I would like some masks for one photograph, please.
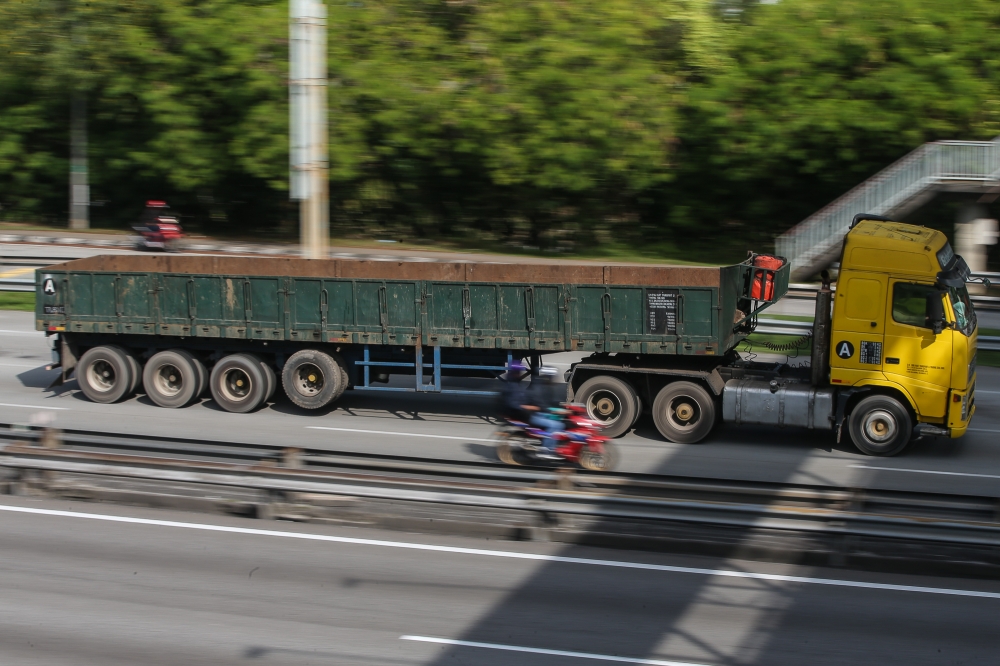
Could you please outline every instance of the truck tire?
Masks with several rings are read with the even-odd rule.
[[[902,451],[911,440],[913,425],[911,417],[907,409],[896,399],[888,396],[874,395],[861,400],[853,409],[849,417],[849,430],[851,438],[857,448],[865,454],[875,456],[892,456]]]
[[[617,437],[627,432],[635,421],[638,410],[638,399],[633,389],[625,382],[615,377],[602,375],[587,380],[576,390],[574,398],[576,402],[584,405],[590,418],[604,424],[601,434],[608,437]]]
[[[266,403],[272,399],[278,384],[277,376],[275,370],[268,362],[256,355],[247,354],[248,356],[252,356],[257,359],[261,367],[267,386],[267,390],[266,395],[262,404]]]
[[[244,413],[252,411],[263,403],[267,393],[267,382],[258,358],[248,354],[232,354],[218,361],[212,370],[209,383],[212,396],[216,403],[227,412]]]
[[[128,391],[128,395],[133,395],[142,389],[143,383],[143,367],[132,353],[122,348],[118,347],[126,357],[129,364],[132,376],[132,380]]]
[[[99,346],[86,351],[80,359],[76,368],[76,376],[80,387],[85,396],[93,402],[108,404],[117,402],[129,396],[134,380],[132,373],[132,364],[128,361],[129,355],[119,346]]]
[[[711,395],[700,385],[686,381],[676,381],[668,384],[660,390],[653,404],[652,410],[655,424],[658,430],[667,440],[678,443],[696,443],[705,438],[712,430],[716,422],[716,404]]]
[[[142,375],[147,397],[159,406],[167,408],[178,408],[186,406],[197,398],[203,378],[197,367],[197,361],[185,350],[165,350],[153,355],[146,364]]]
[[[294,404],[304,409],[320,409],[335,400],[342,393],[343,377],[343,366],[332,356],[321,351],[308,349],[296,352],[287,361],[282,370],[282,384],[287,395]]]
[[[184,350],[178,350],[189,355],[198,375],[199,380],[193,401],[198,401],[205,393],[208,386],[210,374],[204,363],[191,353]]]

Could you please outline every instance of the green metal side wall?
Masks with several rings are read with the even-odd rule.
[[[73,332],[366,344],[411,345],[549,351],[573,350],[659,354],[720,354],[739,341],[732,331],[739,299],[745,292],[749,267],[737,264],[720,270],[720,287],[532,284],[228,275],[190,275],[149,272],[97,272],[42,270],[38,272],[37,328]],[[675,333],[650,333],[649,290],[676,293]],[[56,293],[45,293],[44,281],[51,279]]]

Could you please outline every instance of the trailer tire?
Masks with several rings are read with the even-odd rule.
[[[883,395],[874,395],[863,399],[851,411],[848,425],[851,438],[857,448],[865,454],[875,456],[892,456],[902,451],[911,439],[913,426],[911,417],[904,405],[894,398]]]
[[[96,403],[108,404],[117,402],[129,396],[134,380],[132,373],[132,365],[129,361],[129,355],[121,347],[111,345],[95,347],[85,352],[76,367],[76,376],[81,390],[87,398]]]
[[[343,359],[338,353],[331,353],[330,355],[337,365],[340,371],[341,380],[338,388],[337,393],[333,399],[334,401],[339,399],[347,389],[350,383],[350,379]]]
[[[132,353],[124,349],[119,347],[125,356],[130,366],[132,375],[132,379],[128,393],[130,396],[141,390],[143,386],[143,367]]]
[[[198,385],[193,400],[196,401],[203,397],[208,387],[210,375],[209,371],[203,362],[191,353],[184,350],[179,350],[190,356],[198,375]]]
[[[289,358],[282,369],[282,383],[286,394],[293,403],[301,408],[313,410],[324,407],[339,397],[343,383],[343,366],[329,354],[316,350],[307,349],[298,351]]]
[[[143,374],[143,380],[148,398],[162,408],[178,408],[186,406],[196,399],[202,384],[202,376],[197,367],[197,362],[190,353],[183,350],[165,350],[153,355],[146,364]]]
[[[267,387],[265,375],[257,358],[248,354],[232,354],[221,359],[213,368],[210,379],[210,389],[214,400],[223,410],[234,413],[244,413],[252,411],[262,404],[266,396]]]
[[[604,424],[602,435],[611,438],[620,436],[627,432],[636,420],[638,411],[638,398],[632,388],[625,382],[615,377],[604,375],[599,375],[584,382],[575,392],[574,400],[585,407],[589,418]]]
[[[658,430],[667,440],[677,443],[697,443],[706,437],[715,426],[717,409],[714,399],[705,389],[696,383],[685,381],[675,381],[664,386],[657,395],[652,410],[655,424]]]
[[[272,399],[276,391],[278,384],[278,380],[276,372],[272,366],[264,360],[259,361],[268,381],[268,390],[264,402],[266,403]]]

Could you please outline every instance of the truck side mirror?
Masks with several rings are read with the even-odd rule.
[[[939,334],[944,330],[945,320],[944,309],[942,300],[943,294],[939,292],[935,292],[928,295],[926,299],[926,316],[927,322],[935,334]]]

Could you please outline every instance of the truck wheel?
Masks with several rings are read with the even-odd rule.
[[[638,399],[634,391],[626,382],[611,376],[598,376],[585,381],[575,393],[575,402],[584,405],[590,418],[603,424],[602,435],[612,438],[624,434],[634,423],[638,409]]]
[[[852,439],[858,449],[866,454],[876,456],[892,456],[903,450],[910,441],[913,426],[911,418],[905,407],[897,400],[888,396],[874,395],[861,400],[853,409],[849,418],[849,431]]]
[[[194,358],[185,350],[167,350],[158,353],[151,357],[144,367],[143,379],[147,395],[157,405],[167,408],[179,408],[190,404],[197,396],[202,380]]]
[[[128,355],[122,348],[115,346],[99,346],[91,349],[84,353],[77,366],[76,373],[79,386],[86,397],[94,402],[107,404],[116,402],[128,396],[133,385],[132,366],[129,362]]]
[[[655,425],[661,434],[670,441],[678,443],[695,443],[705,438],[712,430],[716,421],[716,407],[715,402],[709,393],[699,385],[688,381],[677,381],[666,385],[658,394],[652,408]]]
[[[237,413],[251,412],[263,403],[267,389],[265,376],[258,359],[246,354],[233,354],[220,360],[213,368],[210,379],[210,391],[216,403],[226,411]]]
[[[133,395],[143,387],[143,367],[138,361],[132,353],[122,348],[116,346],[125,355],[130,367],[132,379],[127,395]]]
[[[274,392],[278,390],[278,375],[267,361],[260,359],[260,366],[264,373],[264,377],[267,381],[267,397],[264,398],[264,402],[267,402],[274,397]]]
[[[204,363],[194,355],[184,350],[179,350],[186,354],[190,357],[198,376],[198,382],[193,401],[199,400],[205,393],[208,386],[210,374]]]
[[[339,397],[342,381],[342,366],[330,355],[317,350],[301,350],[292,355],[285,364],[282,370],[282,382],[286,393],[291,401],[298,406],[305,409],[320,409]]]
[[[341,356],[336,353],[331,353],[330,355],[339,368],[341,379],[337,392],[333,399],[334,401],[339,399],[347,389],[350,383],[350,379],[346,369],[345,364]]]

